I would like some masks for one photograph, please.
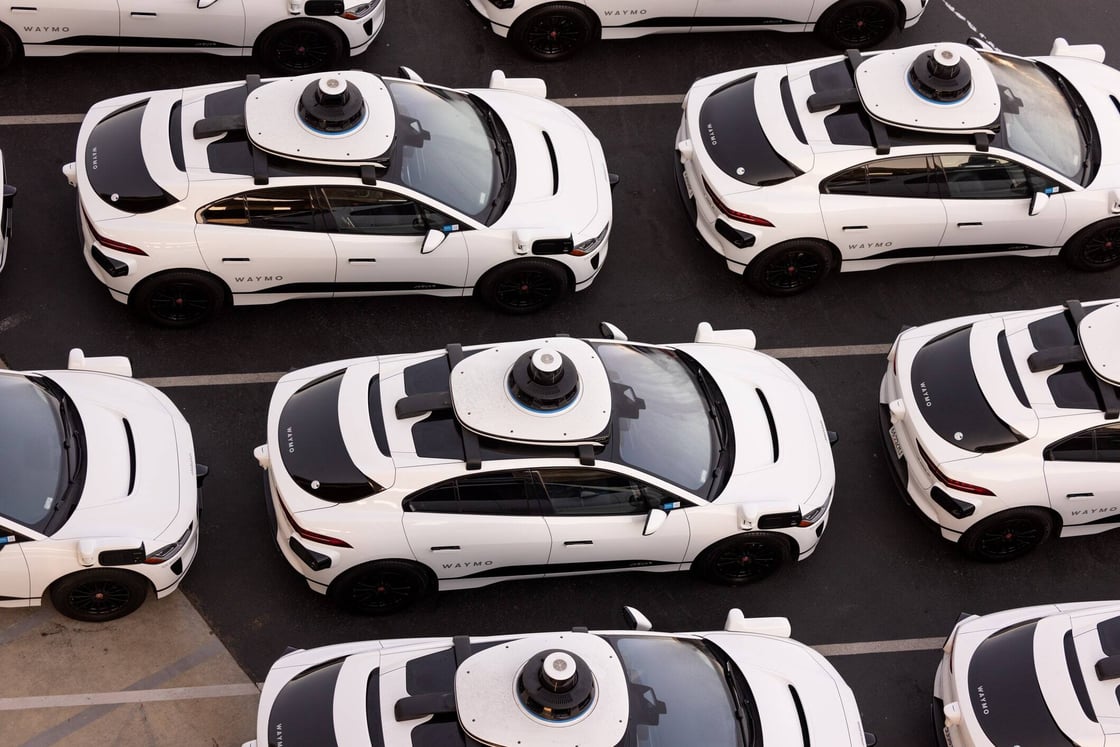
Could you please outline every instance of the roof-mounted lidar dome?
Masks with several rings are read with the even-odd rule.
[[[555,348],[544,347],[534,350],[526,351],[514,363],[510,371],[508,384],[515,400],[529,410],[551,412],[567,406],[574,400],[579,390],[579,377],[574,363]]]
[[[570,721],[585,713],[593,700],[595,692],[594,678],[588,665],[577,655],[564,651],[544,651],[531,658],[522,669],[517,684],[517,696],[522,705],[536,717],[549,722]]]
[[[855,71],[855,80],[860,99],[870,115],[889,125],[920,131],[969,134],[980,132],[992,134],[999,121],[1002,103],[999,89],[988,62],[974,49],[963,44],[941,43],[886,51],[865,56]]]
[[[951,45],[939,45],[918,55],[909,71],[908,79],[911,85],[919,95],[933,102],[956,102],[967,96],[971,90],[971,72],[967,63],[963,62],[958,52]]]
[[[245,105],[246,133],[255,146],[267,152],[289,158],[319,163],[357,165],[379,163],[391,149],[396,127],[396,115],[394,103],[384,82],[376,75],[361,71],[346,71],[324,74],[314,74],[274,80],[260,85],[249,93]]]
[[[366,114],[362,92],[355,86],[351,86],[340,73],[328,73],[305,87],[299,101],[297,111],[302,122],[313,130],[326,133],[339,133],[354,129],[362,120]]]

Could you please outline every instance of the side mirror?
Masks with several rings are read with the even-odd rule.
[[[440,246],[446,238],[446,233],[436,229],[429,229],[423,241],[421,248],[421,254],[426,254],[430,253]]]
[[[123,356],[86,357],[81,349],[75,348],[69,352],[67,369],[72,370],[88,370],[128,377],[132,377],[132,371],[129,359]]]
[[[788,638],[791,634],[791,626],[788,618],[780,617],[752,618],[746,618],[739,608],[732,608],[728,613],[724,626],[724,630],[731,632],[753,633]]]
[[[1049,202],[1050,197],[1047,193],[1041,192],[1036,192],[1032,195],[1029,207],[1029,215],[1032,216],[1039,215]]]
[[[650,536],[660,529],[668,518],[668,514],[665,510],[655,508],[650,510],[647,516],[643,531],[643,536]]]
[[[647,631],[652,630],[652,622],[638,610],[629,606],[624,606],[623,611],[626,618],[628,627],[631,629],[639,631]]]
[[[610,322],[602,321],[599,326],[600,332],[604,338],[621,341],[627,341],[628,339],[627,335],[619,328]]]
[[[398,76],[405,79],[418,83],[423,83],[423,79],[412,69],[406,66],[400,66],[398,69]]]

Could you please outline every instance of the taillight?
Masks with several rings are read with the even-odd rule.
[[[288,522],[299,536],[310,541],[337,547],[352,548],[351,545],[343,540],[307,530],[301,527],[294,519],[284,504],[282,499],[277,500],[280,505]]]
[[[986,488],[979,486],[955,480],[946,476],[926,453],[919,443],[918,450],[925,463],[933,475],[940,481],[946,485],[955,489],[975,495],[994,496],[995,494]]]
[[[92,222],[83,209],[82,214],[87,227],[93,235],[97,243],[103,247],[130,254],[142,256],[148,256],[142,249],[128,244],[104,237],[97,232]]]
[[[723,203],[711,187],[706,180],[702,180],[709,196],[718,209],[727,216],[739,221],[754,225],[768,227],[774,227],[771,222],[763,218],[733,210]]]

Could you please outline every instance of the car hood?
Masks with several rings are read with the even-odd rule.
[[[600,216],[610,216],[611,202],[606,163],[601,144],[582,121],[569,110],[549,101],[518,93],[491,89],[472,89],[471,93],[485,100],[497,113],[509,131],[516,160],[516,183],[511,203],[492,228],[557,228],[569,232],[579,232],[593,224],[601,224]]]
[[[74,538],[86,536],[136,536],[142,539],[157,537],[173,523],[182,510],[195,513],[194,456],[189,427],[168,399],[149,386],[131,379],[90,372],[59,371],[48,373],[71,397],[81,418],[86,447],[86,476],[80,501],[72,516],[53,536],[57,538]]]
[[[1120,114],[1115,103],[1120,97],[1120,71],[1103,64],[1082,58],[1067,56],[1049,56],[1032,59],[1052,68],[1068,79],[1084,100],[1089,109],[1096,128],[1100,149],[1100,166],[1090,187],[1106,188],[1115,186],[1120,180],[1120,148],[1117,138],[1110,135],[1120,130]]]

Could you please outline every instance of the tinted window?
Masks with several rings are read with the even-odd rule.
[[[1014,445],[1022,440],[990,407],[977,381],[970,354],[970,325],[937,337],[926,344],[915,355],[911,375],[911,385],[921,416],[941,438],[963,449],[978,452],[998,451]]]
[[[707,152],[722,171],[741,182],[762,186],[775,184],[797,177],[801,172],[785,161],[770,145],[758,116],[755,104],[755,77],[751,76],[729,84],[711,94],[700,107],[700,132],[693,137],[702,141]]]
[[[305,744],[336,745],[334,709],[335,687],[345,659],[337,659],[300,673],[290,681],[278,692],[269,714],[268,731],[268,744]]]
[[[473,475],[452,480],[416,493],[405,501],[406,510],[417,512],[440,513],[461,513],[487,515],[538,515],[540,511],[535,480],[530,473],[523,471],[513,472],[501,472]]]
[[[325,225],[312,199],[312,194],[308,187],[277,187],[252,191],[215,202],[199,211],[199,222],[210,224],[248,226],[259,228],[282,230],[317,231],[325,230]]]
[[[415,202],[400,195],[380,189],[368,187],[350,187],[333,186],[322,188],[329,212],[333,219],[335,230],[341,233],[387,235],[422,235],[427,231],[427,225]]]
[[[552,511],[560,515],[615,515],[646,514],[651,507],[659,507],[676,499],[648,485],[642,484],[622,475],[590,469],[551,469],[540,471],[541,477]]]
[[[1065,461],[1087,461],[1120,462],[1120,424],[1110,424],[1075,435],[1051,447],[1047,455],[1050,459]]]
[[[831,194],[848,194],[887,197],[935,198],[941,196],[936,186],[935,173],[924,156],[886,159],[865,164],[837,175],[824,184],[824,191]]]
[[[120,210],[135,213],[148,213],[178,202],[158,185],[148,171],[142,152],[140,129],[148,101],[145,100],[114,112],[93,127],[88,140],[85,157],[86,173],[92,188],[104,202]]]
[[[973,153],[969,154],[944,154],[938,157],[944,171],[948,187],[949,199],[1008,199],[1029,198],[1033,191],[1025,170],[1020,164],[1001,158],[984,154]]]

